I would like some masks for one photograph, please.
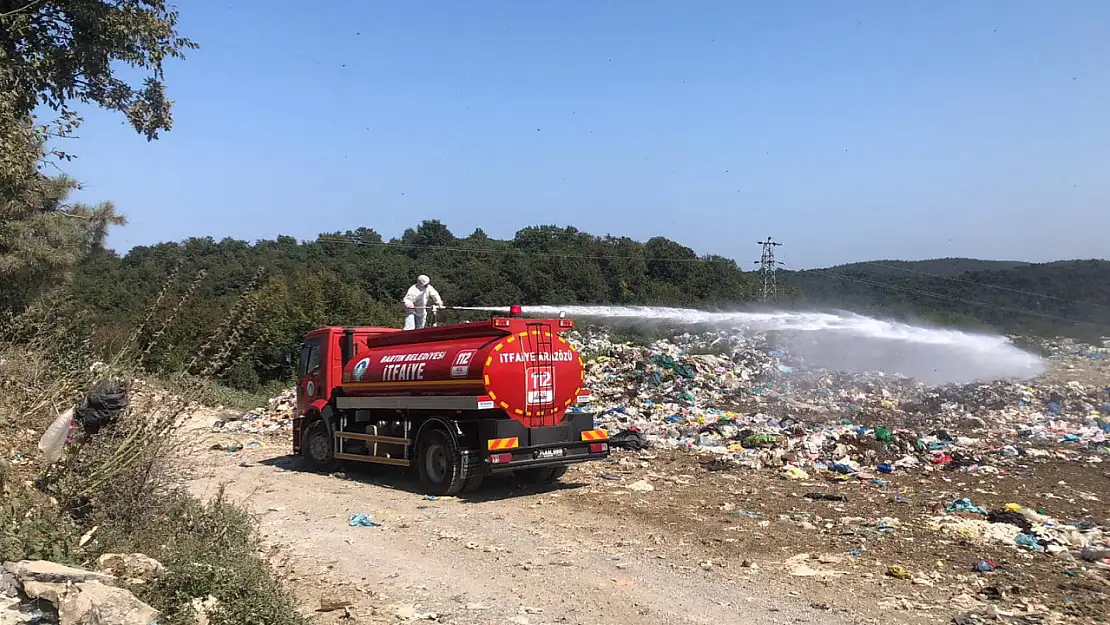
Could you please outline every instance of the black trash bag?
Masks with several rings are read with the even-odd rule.
[[[1032,533],[1032,523],[1019,513],[1010,511],[1003,509],[999,509],[988,512],[987,521],[993,523],[1003,523],[1013,525],[1020,528],[1025,533]]]
[[[699,434],[704,433],[708,433],[721,434],[721,430],[724,424],[723,423],[714,421],[714,422],[707,423],[701,426],[697,431]]]
[[[631,430],[625,430],[615,435],[608,438],[609,447],[638,451],[648,448],[649,444],[643,433]]]
[[[99,382],[90,389],[80,401],[76,407],[75,411],[77,419],[87,434],[93,435],[97,434],[102,426],[108,425],[116,420],[129,404],[129,390],[122,384],[115,380],[107,379]]]

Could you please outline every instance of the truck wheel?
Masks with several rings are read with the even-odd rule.
[[[334,439],[328,429],[326,422],[322,420],[317,420],[305,431],[301,446],[302,452],[312,470],[326,472],[332,470],[336,463],[334,456]]]
[[[462,456],[453,438],[442,429],[430,428],[421,434],[416,457],[418,474],[423,488],[431,495],[455,495],[464,487]]]
[[[519,469],[514,472],[517,478],[524,483],[533,484],[549,484],[558,480],[568,469],[564,466],[550,468],[541,468]]]

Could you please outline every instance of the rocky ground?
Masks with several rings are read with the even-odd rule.
[[[495,482],[473,497],[428,499],[416,493],[406,475],[391,469],[354,467],[332,477],[301,472],[283,437],[242,437],[239,451],[208,450],[191,484],[197,495],[209,494],[220,483],[257,513],[275,564],[306,602],[324,621],[393,622],[420,619],[457,623],[934,623],[975,614],[1017,622],[1092,621],[1110,608],[1106,571],[1088,563],[983,540],[967,529],[942,529],[933,523],[937,517],[980,519],[976,513],[945,513],[950,502],[966,497],[987,509],[1017,500],[1062,518],[1108,517],[1105,472],[1080,463],[1040,461],[1006,474],[891,475],[884,485],[857,482],[791,481],[772,474],[724,469],[681,451],[618,452],[610,462],[576,466],[557,488],[538,492]],[[381,526],[350,526],[350,518],[362,513]],[[898,565],[911,579],[897,579],[891,571]],[[976,571],[982,561],[992,562],[993,572]],[[222,445],[228,436],[203,433]],[[836,501],[810,498],[814,495],[843,497]]]
[[[638,492],[597,476],[596,467],[571,471],[558,487],[542,491],[522,490],[494,482],[471,498],[427,498],[417,493],[403,473],[388,468],[353,468],[343,474],[327,476],[301,472],[281,440],[266,440],[234,452],[210,451],[191,484],[197,495],[211,494],[219,484],[257,513],[274,564],[303,600],[306,611],[318,612],[321,622],[398,622],[420,620],[465,624],[621,623],[890,623],[877,599],[865,605],[842,595],[828,580],[791,578],[777,574],[777,564],[759,554],[754,558],[723,552],[710,537],[697,536],[664,486],[652,492]],[[351,518],[361,513],[378,526],[351,525]],[[654,507],[660,516],[638,514]]]

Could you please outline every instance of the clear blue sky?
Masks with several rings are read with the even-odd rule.
[[[758,240],[773,235],[789,268],[812,267],[863,259],[968,256],[1032,261],[1110,255],[1110,2],[1006,0],[946,1],[562,1],[292,2],[287,0],[181,2],[181,31],[202,46],[168,68],[169,94],[176,103],[175,127],[149,145],[115,116],[92,112],[71,150],[80,158],[66,167],[88,186],[79,199],[114,201],[132,223],[110,236],[114,249],[205,235],[253,240],[284,234],[311,239],[319,232],[371,226],[389,238],[427,218],[439,218],[461,237],[479,226],[492,236],[509,237],[520,227],[546,222],[644,239],[657,234],[753,266]]]

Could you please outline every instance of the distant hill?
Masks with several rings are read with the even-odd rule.
[[[1033,263],[1013,261],[984,260],[968,258],[942,258],[914,261],[892,260],[864,261],[827,268],[838,271],[867,271],[877,276],[884,272],[891,272],[895,274],[908,272],[948,277],[954,277],[963,274],[976,271],[1001,270],[1029,266]]]
[[[794,307],[806,306],[837,307],[864,313],[923,319],[972,327],[985,327],[1017,333],[1066,334],[1090,338],[1110,334],[1110,260],[1077,260],[1035,264],[1012,261],[989,261],[959,258],[918,261],[882,261],[854,263],[823,269],[781,273],[779,279],[783,302]]]

